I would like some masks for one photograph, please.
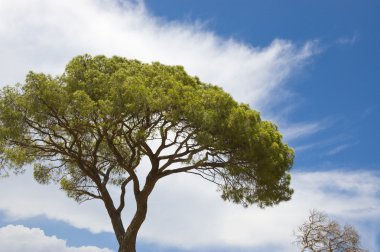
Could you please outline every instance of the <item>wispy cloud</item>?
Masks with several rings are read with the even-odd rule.
[[[328,151],[327,155],[331,156],[339,153],[343,151],[356,144],[357,143],[352,143],[348,144],[342,144],[338,146],[337,146],[329,151]]]
[[[357,144],[357,142],[355,143],[348,143],[346,142],[350,140],[353,141],[352,136],[346,134],[342,134],[331,136],[326,137],[321,140],[313,141],[304,143],[302,142],[294,147],[297,152],[300,151],[300,152],[310,150],[314,150],[318,149],[319,154],[320,153],[324,153],[323,156],[336,154],[337,153],[344,150],[345,149]],[[328,126],[333,128],[333,125]]]
[[[353,45],[359,40],[359,36],[357,32],[356,32],[350,37],[342,37],[338,38],[335,42],[336,44],[345,45]]]
[[[284,136],[285,140],[289,141],[306,137],[314,134],[326,128],[327,127],[325,123],[324,124],[325,120],[320,122],[304,123],[297,123],[288,125],[281,127],[281,131]]]
[[[67,246],[66,241],[65,241],[54,236],[46,236],[42,230],[38,228],[28,228],[21,225],[8,225],[0,228],[0,247],[2,251],[13,252],[24,252],[25,250],[29,251],[38,252],[54,251],[55,252],[113,252],[108,249],[102,249],[94,246],[72,247]]]
[[[307,144],[295,146],[294,148],[297,153],[300,152],[312,149],[316,146],[318,145],[314,143],[310,143],[312,144]]]

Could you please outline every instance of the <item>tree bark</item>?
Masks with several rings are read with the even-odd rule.
[[[122,242],[120,246],[118,251],[121,252],[136,252],[136,244],[137,234],[140,228],[146,217],[147,211],[147,199],[142,199],[137,203],[137,207],[136,212],[130,224],[127,229]]]
[[[119,245],[122,243],[125,231],[124,230],[123,222],[121,218],[121,213],[117,211],[113,203],[113,201],[107,189],[99,183],[98,182],[98,187],[102,196],[102,199],[106,209],[110,218],[115,235]]]
[[[136,241],[138,232],[146,217],[148,207],[148,198],[153,189],[157,179],[152,179],[152,175],[148,175],[146,183],[144,188],[136,198],[136,210],[135,214],[124,235],[122,243],[120,245],[118,252],[136,252]]]

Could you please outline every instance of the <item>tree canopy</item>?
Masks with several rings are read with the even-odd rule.
[[[67,195],[79,201],[95,198],[103,201],[111,218],[114,229],[124,234],[116,235],[120,243],[125,232],[120,231],[125,229],[113,216],[119,217],[125,205],[124,198],[127,184],[132,183],[137,206],[146,201],[156,182],[169,175],[183,172],[196,174],[217,184],[223,198],[245,206],[256,204],[261,207],[270,206],[290,199],[293,191],[290,187],[290,170],[294,156],[293,150],[284,143],[276,125],[260,118],[260,114],[245,104],[240,104],[219,87],[201,82],[197,77],[189,76],[181,66],[168,66],[158,63],[147,64],[119,57],[92,56],[84,55],[72,59],[61,76],[55,76],[31,72],[27,75],[25,84],[5,87],[0,94],[0,171],[4,176],[9,170],[20,171],[27,164],[34,164],[34,178],[41,183],[58,182]],[[151,167],[145,181],[140,181],[137,175],[142,157],[148,157]],[[107,187],[111,185],[120,187],[120,198],[117,204],[111,198]]]

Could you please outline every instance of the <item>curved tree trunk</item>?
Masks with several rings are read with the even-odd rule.
[[[136,241],[138,232],[140,228],[146,217],[147,211],[147,198],[145,198],[138,201],[136,208],[136,212],[133,218],[124,235],[124,237],[122,243],[121,243],[118,251],[121,252],[135,252],[136,250]]]
[[[106,209],[110,218],[113,229],[117,240],[119,244],[121,244],[125,233],[123,223],[121,217],[121,213],[116,210],[113,204],[111,197],[108,193],[108,192],[104,190],[102,194],[103,196],[103,201]]]
[[[118,252],[136,252],[136,241],[138,232],[146,217],[148,205],[148,198],[153,189],[157,179],[152,177],[151,175],[148,175],[146,183],[144,188],[136,198],[136,210],[135,214],[124,235],[122,243],[120,245]]]

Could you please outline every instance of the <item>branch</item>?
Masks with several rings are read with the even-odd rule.
[[[126,186],[131,180],[132,182],[132,177],[128,177],[126,180],[125,179],[121,185],[121,187],[120,202],[119,206],[116,211],[120,214],[123,209],[125,206],[125,200]]]
[[[224,168],[224,164],[225,165],[227,164],[213,163],[203,163],[200,161],[196,163],[196,164],[179,168],[175,169],[167,170],[165,170],[159,173],[159,178],[161,178],[172,174],[184,172],[187,172],[193,169],[211,170],[219,167],[220,168]],[[199,163],[200,162],[202,163]]]
[[[175,142],[173,142],[170,144],[166,145],[166,141],[168,136],[169,130],[174,127],[174,124],[172,123],[167,127],[164,130],[164,126],[169,123],[168,121],[164,121],[164,122],[160,127],[161,144],[160,145],[155,154],[157,157],[161,152],[161,151],[175,144]]]
[[[159,157],[160,160],[170,159],[178,157],[178,155],[186,155],[186,153],[179,153],[185,144],[186,146],[186,151],[184,152],[190,151],[188,150],[192,147],[199,146],[196,144],[194,144],[191,146],[188,145],[188,141],[195,135],[195,131],[192,132],[187,135],[181,142],[177,142],[178,138],[180,133],[184,131],[184,129],[188,128],[190,127],[183,127],[182,130],[176,132],[176,136],[173,142],[175,144],[179,144],[177,148],[173,154]]]
[[[138,178],[134,170],[132,169],[127,169],[129,168],[125,165],[123,156],[121,154],[113,143],[113,138],[110,138],[107,133],[106,137],[108,146],[115,156],[117,161],[120,166],[125,168],[125,169],[129,174],[133,181],[134,187],[134,193],[136,200],[140,192],[140,187]]]
[[[217,182],[216,181],[214,176],[213,179],[210,179],[205,176],[210,176],[210,175],[194,172],[190,171],[186,171],[186,173],[193,174],[201,177],[206,180],[215,184],[219,186],[222,186],[222,184]]]

